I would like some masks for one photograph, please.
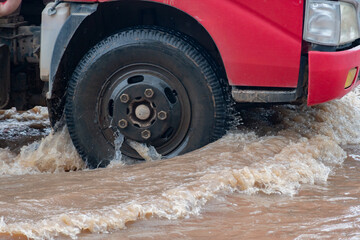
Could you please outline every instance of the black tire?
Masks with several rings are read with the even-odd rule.
[[[122,31],[107,38],[93,47],[81,61],[74,72],[69,82],[65,107],[66,119],[70,135],[75,146],[81,156],[92,168],[106,166],[114,156],[114,137],[119,130],[126,138],[147,143],[154,146],[162,156],[171,157],[197,149],[223,136],[226,132],[228,107],[224,90],[214,67],[204,51],[193,41],[189,38],[179,33],[164,29],[145,27],[139,27]],[[122,153],[133,158],[139,158],[136,152],[125,143],[121,149]],[[145,133],[150,133],[150,137]]]

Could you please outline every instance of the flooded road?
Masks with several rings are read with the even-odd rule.
[[[242,109],[243,117],[242,124],[218,141],[191,153],[168,160],[151,161],[133,165],[125,165],[120,161],[113,162],[105,169],[87,170],[71,143],[66,128],[41,140],[20,148],[20,144],[27,144],[49,133],[46,109],[37,108],[22,114],[12,110],[0,112],[0,193],[0,239],[222,239],[360,239],[360,133],[360,96],[359,91],[340,100],[310,108],[305,106],[279,106],[263,109]]]

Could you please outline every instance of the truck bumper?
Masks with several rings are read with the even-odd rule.
[[[360,46],[358,46],[349,50],[336,52],[327,52],[309,51],[309,69],[308,92],[308,105],[313,105],[325,102],[342,97],[348,93],[360,84],[359,77],[358,79],[360,64]],[[356,67],[356,73],[352,80],[351,85],[347,87],[346,82],[350,70],[354,69]]]

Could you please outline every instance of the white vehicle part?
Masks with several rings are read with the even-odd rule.
[[[353,5],[348,3],[342,3],[340,4],[341,16],[341,29],[340,40],[340,44],[342,44],[353,41],[355,39],[359,38],[359,24],[357,20],[355,19],[358,19],[357,14],[357,12]]]
[[[308,0],[306,6],[304,29],[304,34],[303,39],[309,42],[315,43],[323,45],[334,46],[345,44],[353,41],[360,37],[359,32],[358,13],[354,4],[340,1],[314,0]]]
[[[51,15],[49,14],[55,3],[49,3],[45,8],[42,13],[41,36],[40,64],[40,76],[41,80],[45,81],[49,81],[49,77],[51,62],[52,57],[56,40],[62,27],[67,19],[70,15],[70,5],[67,3],[61,3],[56,6],[56,13]]]

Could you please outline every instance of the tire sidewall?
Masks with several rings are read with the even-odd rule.
[[[215,127],[216,114],[215,109],[217,104],[213,95],[213,90],[209,83],[209,78],[216,78],[216,75],[203,55],[188,43],[170,34],[157,31],[156,34],[146,36],[141,34],[127,35],[123,33],[113,36],[98,44],[96,48],[87,55],[78,66],[72,78],[74,92],[67,97],[68,104],[74,105],[67,119],[73,122],[75,131],[69,133],[75,141],[80,154],[93,166],[98,163],[99,159],[103,161],[100,165],[105,165],[114,157],[114,146],[107,141],[98,125],[97,107],[99,95],[103,87],[111,75],[124,66],[136,63],[156,64],[172,73],[182,84],[186,90],[191,103],[191,122],[187,133],[181,144],[167,156],[170,157],[196,149],[214,140],[211,132]],[[166,35],[160,38],[158,34]],[[171,41],[165,40],[171,37]]]

